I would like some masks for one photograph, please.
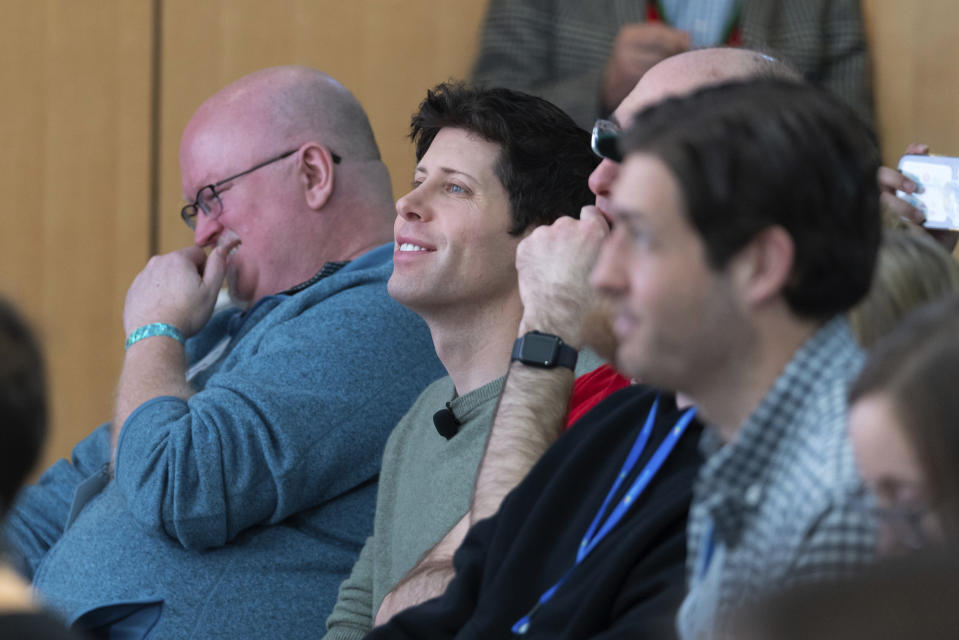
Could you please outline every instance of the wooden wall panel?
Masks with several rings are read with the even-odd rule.
[[[68,452],[73,443],[111,415],[113,390],[122,356],[123,332],[119,316],[127,284],[147,256],[147,225],[149,178],[149,59],[151,43],[151,5],[148,1],[125,2],[27,0],[4,3],[4,18],[0,25],[0,83],[6,90],[0,115],[0,174],[0,291],[23,310],[41,335],[47,354],[51,389],[53,426],[46,462]]]
[[[947,155],[959,155],[959,128],[955,123],[959,108],[959,41],[956,37],[956,26],[959,22],[959,4],[953,0],[924,0],[920,2],[902,2],[898,0],[863,0],[863,7],[870,47],[873,56],[879,132],[886,164],[894,167],[908,143],[915,141],[931,144],[935,152]]]
[[[193,240],[176,213],[182,204],[177,159],[180,134],[193,111],[205,98],[242,75],[264,67],[286,64],[302,64],[325,70],[351,89],[366,107],[386,163],[391,172],[396,196],[405,192],[414,168],[412,149],[405,137],[410,115],[431,85],[451,77],[465,77],[473,57],[486,0],[354,0],[347,2],[332,0],[276,0],[268,4],[257,0],[164,0],[162,17],[161,132],[159,250],[168,251],[185,245]]]

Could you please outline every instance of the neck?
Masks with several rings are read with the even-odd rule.
[[[322,212],[329,220],[324,229],[326,247],[331,255],[340,256],[327,260],[340,261],[352,260],[379,246],[393,241],[393,224],[396,214],[389,174],[384,164],[378,160],[352,161],[340,167],[337,188]]]
[[[326,261],[345,261],[354,259],[375,248],[393,240],[393,224],[396,214],[388,172],[380,161],[358,161],[348,163],[338,169],[337,186],[327,203],[317,212],[318,234]]]
[[[750,344],[741,352],[728,360],[724,371],[710,373],[699,389],[689,391],[687,395],[694,399],[702,417],[716,428],[724,442],[731,442],[736,436],[798,350],[821,325],[817,322],[798,319],[787,312],[778,322],[760,323]]]
[[[324,262],[337,261],[349,261],[359,257],[377,247],[392,241],[393,237],[392,227],[385,220],[382,215],[375,217],[371,214],[366,215],[354,215],[350,223],[343,216],[326,231],[324,241]]]
[[[506,374],[509,367],[510,357],[522,314],[522,307],[518,293],[514,292],[506,301],[499,299],[480,308],[446,310],[422,315],[428,324],[437,354],[453,382],[458,395],[464,395]]]

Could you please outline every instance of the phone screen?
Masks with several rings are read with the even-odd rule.
[[[919,185],[918,190],[912,195],[898,190],[896,194],[923,212],[926,217],[925,227],[939,229],[959,229],[959,158],[942,156],[904,155],[899,161],[899,171]]]

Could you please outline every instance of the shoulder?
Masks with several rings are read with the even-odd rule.
[[[609,394],[581,417],[574,428],[570,430],[570,434],[577,434],[581,437],[595,438],[599,437],[598,432],[605,430],[620,430],[624,426],[632,426],[644,420],[660,395],[658,391],[644,385],[637,384],[624,387]],[[666,409],[657,414],[657,424],[665,423],[675,406],[670,398],[664,405]]]
[[[402,438],[403,434],[417,428],[427,414],[431,418],[433,413],[454,397],[454,386],[452,380],[449,376],[444,376],[429,384],[419,395],[395,428],[390,440]]]
[[[845,324],[837,325],[835,334],[822,344],[814,363],[815,379],[805,398],[798,399],[804,407],[796,416],[796,425],[790,432],[790,448],[783,453],[796,465],[796,471],[806,477],[806,482],[819,487],[825,495],[824,500],[831,502],[835,500],[837,492],[841,495],[854,490],[859,484],[848,433],[848,387],[863,364],[863,355]]]
[[[560,460],[581,455],[589,457],[601,455],[600,451],[609,451],[609,455],[618,455],[628,449],[649,416],[655,403],[657,407],[649,449],[653,450],[677,424],[686,412],[677,408],[673,399],[670,395],[643,385],[630,385],[609,395],[581,417],[571,429],[556,442],[546,454]],[[702,430],[702,424],[694,418],[689,423],[673,454],[669,458],[671,465],[680,464],[690,467],[691,474],[695,472],[703,461],[697,445]]]
[[[384,245],[360,257],[334,274],[316,282],[305,289],[276,304],[260,322],[265,333],[272,335],[290,333],[298,340],[317,342],[339,336],[360,350],[373,346],[390,350],[383,356],[411,358],[422,350],[435,360],[428,330],[422,319],[392,299],[387,292],[387,284],[392,268],[390,245]],[[403,354],[396,352],[408,345],[416,348]]]
[[[857,373],[862,360],[861,354],[855,346],[835,343],[832,355],[825,356],[819,377],[806,398],[800,399],[804,406],[778,454],[769,486],[771,500],[779,506],[783,521],[791,521],[805,541],[804,546],[836,546],[868,549],[872,547],[871,529],[865,521],[865,515],[856,503],[861,483],[856,467],[848,432],[847,388],[850,380]]]

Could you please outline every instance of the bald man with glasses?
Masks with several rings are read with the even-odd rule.
[[[127,350],[117,390],[114,418],[77,445],[71,461],[61,460],[20,496],[5,530],[11,550],[45,602],[76,627],[100,637],[303,637],[319,630],[371,527],[380,455],[389,432],[424,387],[443,373],[424,322],[390,298],[385,287],[392,270],[392,199],[390,182],[364,111],[349,91],[324,73],[287,66],[247,75],[203,103],[188,123],[181,142],[182,218],[194,232],[194,246],[152,258],[128,290],[123,316]],[[224,283],[235,305],[214,315],[214,304]]]

